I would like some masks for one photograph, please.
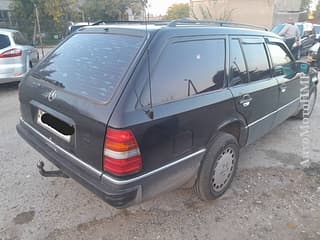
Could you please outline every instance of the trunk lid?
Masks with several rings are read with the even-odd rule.
[[[112,113],[116,99],[114,94],[122,79],[128,74],[128,70],[143,43],[144,38],[135,36],[109,34],[105,33],[77,33],[61,45],[35,68],[32,72],[20,85],[20,91],[21,115],[24,120],[49,139],[94,168],[101,170],[103,157],[104,141],[108,121]]]

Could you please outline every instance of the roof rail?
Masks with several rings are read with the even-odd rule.
[[[100,20],[90,25],[93,26],[94,26],[106,24],[138,24],[144,25],[146,24],[161,25],[165,26],[171,23],[170,21],[112,21]]]
[[[245,27],[250,28],[261,29],[265,31],[269,31],[269,29],[265,27],[251,24],[240,23],[228,21],[210,20],[196,20],[188,18],[181,18],[183,19],[179,19],[171,21],[168,25],[168,27],[176,27],[179,25],[213,25],[226,26],[230,26]]]

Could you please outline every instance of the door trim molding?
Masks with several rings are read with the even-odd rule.
[[[273,115],[274,114],[275,114],[284,109],[287,107],[288,107],[298,101],[300,101],[300,97],[298,98],[297,98],[285,105],[272,112],[257,120],[247,125],[246,128],[247,128],[251,127],[260,122]]]

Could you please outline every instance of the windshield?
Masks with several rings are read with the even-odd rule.
[[[315,31],[318,35],[320,32],[320,26],[314,26]]]
[[[143,37],[137,37],[124,35],[106,34],[76,34],[58,48],[37,67],[33,74],[34,77],[43,79],[52,83],[73,93],[101,101],[108,101],[111,97],[117,86],[124,76],[132,61],[136,55],[143,41]]]
[[[283,29],[284,25],[285,24],[278,24],[280,25],[276,25],[272,30],[273,33],[278,34],[279,34],[282,29]]]
[[[275,26],[271,31],[276,34],[279,34],[283,28],[284,28],[285,24],[279,24]],[[296,24],[297,28],[298,27],[300,35],[301,37],[303,34],[304,28],[303,24]]]

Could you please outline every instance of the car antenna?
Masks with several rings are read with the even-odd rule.
[[[152,99],[151,79],[150,62],[149,48],[147,46],[147,57],[148,75],[148,79],[150,103],[150,107],[149,109],[145,111],[149,118],[152,119],[154,118],[153,106]],[[149,17],[149,13],[147,12],[148,8],[148,0],[141,0],[144,8],[144,17],[146,34],[147,40],[148,38],[148,29]]]

